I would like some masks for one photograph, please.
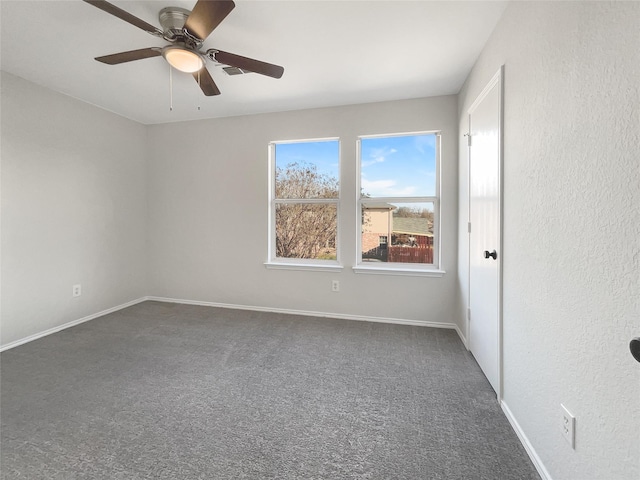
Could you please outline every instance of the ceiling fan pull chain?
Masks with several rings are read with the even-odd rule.
[[[169,66],[169,70],[170,76],[169,74],[170,98],[170,111],[174,110],[173,109],[173,94],[172,75],[172,68],[173,67]]]
[[[201,83],[200,78],[201,70],[198,70],[198,84],[200,87],[201,89]],[[200,109],[200,105],[199,104],[197,108],[199,112]]]

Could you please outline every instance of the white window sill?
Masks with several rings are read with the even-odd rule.
[[[410,276],[433,277],[439,278],[444,276],[446,272],[443,270],[433,269],[398,267],[358,265],[352,268],[354,273],[359,274],[391,275],[402,276]]]
[[[308,271],[342,271],[344,267],[342,265],[329,263],[328,264],[310,263],[300,263],[278,262],[265,262],[264,264],[267,269],[293,270]]]

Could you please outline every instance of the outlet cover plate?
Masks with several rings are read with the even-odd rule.
[[[575,415],[574,417],[562,403],[561,405],[562,412],[561,421],[561,430],[563,435],[572,448],[575,449],[575,421],[576,423]]]

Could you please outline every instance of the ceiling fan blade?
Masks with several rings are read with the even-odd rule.
[[[201,89],[206,96],[213,96],[218,95],[221,93],[207,69],[204,66],[201,70],[192,74],[194,78],[199,84]]]
[[[129,23],[151,34],[162,37],[163,32],[154,26],[125,11],[114,5],[104,0],[82,0],[96,7]]]
[[[135,50],[98,57],[94,59],[104,64],[114,65],[142,59],[160,56],[162,55],[162,49],[158,48],[147,48]]]
[[[218,62],[252,72],[275,78],[281,78],[284,72],[284,68],[280,66],[230,53],[217,50],[212,50],[215,58]]]
[[[192,35],[201,40],[205,40],[210,34],[235,7],[235,3],[231,0],[198,0],[191,13],[185,23],[184,28]]]

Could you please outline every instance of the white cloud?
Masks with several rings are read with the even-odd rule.
[[[377,163],[382,163],[385,161],[385,157],[381,156],[380,156],[373,159],[372,160],[362,161],[361,165],[363,168],[366,167],[373,165]]]
[[[396,188],[397,182],[394,180],[380,180],[370,181],[363,178],[361,182],[361,185],[363,193],[373,196],[411,196],[416,192],[417,188],[414,186],[408,186],[400,188]]]
[[[392,187],[396,184],[396,180],[380,180],[370,181],[362,178],[362,187],[365,188],[378,190],[376,189],[387,189]]]
[[[369,150],[369,160],[363,160],[361,163],[361,167],[364,168],[375,164],[382,163],[386,161],[386,157],[393,154],[397,152],[397,150],[392,148],[388,148],[377,148]]]

